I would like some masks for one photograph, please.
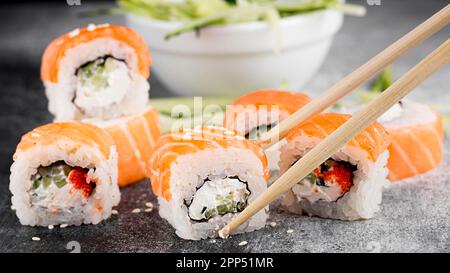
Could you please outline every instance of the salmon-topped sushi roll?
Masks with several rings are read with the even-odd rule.
[[[394,106],[378,120],[386,129],[389,134],[390,139],[388,167],[389,171],[389,179],[393,181],[416,176],[429,171],[439,166],[443,156],[443,145],[444,131],[442,118],[438,113],[432,110],[429,106],[408,100],[404,100]]]
[[[116,144],[118,155],[118,180],[119,186],[123,187],[142,180],[146,175],[146,165],[149,159],[157,141],[160,135],[159,114],[157,110],[149,106],[146,110],[141,113],[121,118],[106,121],[94,120],[84,120],[105,129],[112,137]]]
[[[255,140],[283,120],[304,106],[311,101],[310,97],[304,94],[280,90],[257,90],[242,96],[233,101],[232,105],[227,107],[224,124],[226,128],[230,129],[251,140]]]
[[[14,162],[11,167],[10,188],[12,195],[12,204],[20,221],[23,225],[42,226],[65,224],[71,225],[90,224],[96,224],[110,217],[113,206],[119,205],[120,194],[117,182],[117,154],[113,140],[107,132],[95,126],[78,122],[69,122],[67,123],[52,123],[39,127],[24,135],[18,145],[14,157]]]
[[[442,160],[443,156],[444,128],[443,121],[441,115],[425,104],[420,103],[407,99],[405,99],[396,104],[379,118],[378,122],[384,126],[389,135],[390,140],[388,166],[389,171],[388,180],[395,181],[416,176],[425,173],[438,167]],[[344,108],[339,112],[348,113],[355,112],[358,108]]]
[[[384,128],[378,123],[374,123],[363,131],[315,170],[292,188],[283,201],[284,205],[292,212],[301,213],[327,218],[346,220],[369,219],[378,211],[382,196],[382,189],[386,182],[389,137]],[[280,170],[282,174],[317,144],[328,136],[348,120],[352,116],[343,114],[328,113],[318,115],[291,130],[286,137],[286,142],[281,148]]]
[[[149,85],[147,81],[149,77],[151,60],[147,46],[143,38],[131,29],[121,26],[104,24],[106,25],[89,25],[88,27],[76,29],[61,36],[48,45],[42,57],[41,72],[41,77],[46,89],[46,94],[49,100],[49,110],[55,117],[55,121],[80,120],[86,118],[96,118],[109,119],[139,113],[145,109],[148,101]]]
[[[310,97],[304,94],[280,90],[257,90],[242,96],[233,101],[232,105],[227,107],[224,123],[226,128],[234,131],[250,140],[257,140],[263,134],[311,101]],[[269,165],[272,175],[276,174],[280,154],[279,151],[279,145],[276,144],[266,150],[266,154],[268,158]]]
[[[203,127],[205,128],[186,129],[161,136],[151,157],[149,164],[149,174],[153,191],[158,197],[160,215],[170,223],[176,230],[176,234],[182,238],[196,240],[217,237],[219,229],[224,226],[267,188],[268,173],[266,156],[261,148],[231,131],[218,127]],[[237,233],[248,232],[264,227],[268,212],[261,210],[245,224],[241,226]]]

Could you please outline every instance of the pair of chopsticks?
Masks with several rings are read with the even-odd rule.
[[[264,208],[276,198],[290,189],[336,152],[349,141],[355,137],[416,87],[450,60],[450,39],[448,39],[429,55],[405,74],[366,107],[355,114],[345,123],[316,146],[299,160],[264,192],[219,232],[220,237],[226,237],[237,228],[260,210]],[[338,100],[372,77],[412,48],[446,26],[450,21],[450,4],[414,29],[329,89],[315,100],[293,114],[261,137],[262,147],[268,147],[284,137],[288,131],[326,109]]]

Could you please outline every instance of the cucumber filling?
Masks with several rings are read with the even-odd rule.
[[[72,169],[71,167],[62,162],[58,162],[46,167],[39,167],[37,174],[33,175],[32,179],[33,183],[33,189],[38,189],[36,188],[42,187],[46,190],[52,183],[59,188],[64,187],[67,183],[67,177]]]
[[[92,194],[96,185],[94,181],[88,177],[88,169],[84,169],[79,167],[74,167],[70,166],[63,161],[59,161],[47,166],[42,166],[37,169],[37,173],[31,176],[32,186],[30,190],[31,202],[32,205],[42,208],[48,208],[56,213],[59,211],[76,207],[87,202],[87,200]]]
[[[196,221],[206,221],[217,216],[222,216],[229,213],[238,213],[245,209],[250,192],[247,186],[247,183],[241,180],[237,177],[226,177],[210,180],[211,179],[206,179],[201,187],[197,191],[192,198],[190,204],[186,204],[188,210],[188,214],[191,220]]]
[[[109,56],[101,57],[82,66],[76,71],[77,83],[74,102],[78,107],[87,111],[95,107],[105,107],[123,100],[131,83],[131,78],[129,74],[129,70],[125,62]]]

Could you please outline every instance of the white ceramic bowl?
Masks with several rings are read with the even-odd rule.
[[[182,95],[238,95],[252,90],[264,88],[278,88],[284,86],[292,90],[299,90],[316,72],[322,63],[330,47],[334,35],[342,25],[343,15],[338,12],[331,10],[290,17],[282,19],[280,23],[280,39],[278,52],[275,51],[277,42],[274,30],[265,22],[252,22],[220,27],[213,27],[202,30],[198,36],[193,32],[183,34],[168,41],[164,39],[165,34],[181,24],[177,22],[158,21],[130,14],[126,14],[126,21],[128,25],[142,35],[147,41],[154,61],[152,69],[165,86],[175,93]]]

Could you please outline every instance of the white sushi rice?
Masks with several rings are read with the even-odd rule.
[[[176,230],[176,234],[182,238],[187,239],[195,240],[218,237],[218,231],[234,217],[237,213],[228,213],[224,215],[218,215],[204,222],[192,221],[188,214],[188,210],[185,201],[193,198],[196,193],[197,189],[203,185],[205,179],[214,176],[225,176],[229,177],[238,176],[240,180],[245,181],[250,192],[248,199],[249,204],[267,188],[267,184],[263,177],[263,167],[261,161],[252,151],[235,148],[222,149],[222,148],[203,150],[192,154],[188,154],[178,157],[176,161],[171,165],[170,188],[171,186],[172,199],[168,201],[161,197],[158,198],[160,215],[170,223]],[[260,211],[238,229],[235,233],[248,232],[265,227],[267,216],[266,209]]]
[[[382,116],[377,120],[389,130],[391,128],[395,129],[397,128],[404,127],[413,126],[421,124],[429,124],[435,122],[437,117],[431,108],[427,105],[419,103],[409,100],[402,100],[401,105],[397,104],[388,111]]]
[[[386,166],[388,155],[387,150],[379,156],[375,163],[369,160],[367,152],[358,148],[347,145],[334,154],[331,158],[337,161],[347,161],[358,168],[353,174],[353,185],[349,191],[340,198],[333,202],[329,202],[322,200],[315,201],[304,196],[299,196],[294,189],[288,192],[284,197],[283,204],[290,212],[335,219],[346,220],[368,219],[374,217],[375,213],[379,211],[382,198],[382,191],[383,187],[387,182],[386,177],[388,173]],[[305,136],[299,136],[281,147],[280,173],[283,173],[298,159],[304,155],[322,140],[316,138],[312,138]]]
[[[68,50],[59,64],[58,83],[44,82],[46,89],[46,94],[49,100],[49,110],[55,117],[55,121],[78,120],[86,118],[94,118],[107,119],[120,117],[137,113],[146,108],[150,86],[146,79],[142,77],[138,70],[138,60],[134,49],[126,44],[110,38],[98,38]],[[111,80],[113,84],[108,92],[89,99],[85,96],[76,96],[78,80],[76,72],[80,66],[104,56],[113,56],[115,59],[124,60],[129,71],[122,71],[126,68],[120,68]],[[110,96],[111,92],[121,95],[119,96]],[[104,105],[105,100],[109,102],[109,105]],[[127,90],[113,90],[116,88],[125,89]],[[126,85],[117,83],[127,83]]]
[[[397,103],[382,115],[377,121],[383,125],[387,129],[391,128],[396,129],[396,128],[412,126],[420,124],[426,124],[433,123],[437,118],[435,113],[428,105],[415,102],[407,99],[402,99],[401,104]],[[365,105],[355,107],[345,107],[336,112],[347,114],[353,114],[363,108],[367,106]]]
[[[85,146],[81,146],[69,140],[59,140],[51,145],[37,146],[16,154],[15,161],[11,166],[10,185],[10,190],[12,193],[12,203],[16,208],[16,213],[22,225],[39,226],[54,226],[62,224],[72,225],[91,224],[96,224],[110,217],[112,208],[118,204],[120,200],[120,192],[117,183],[117,154],[115,147],[111,148],[110,154],[110,158],[106,159],[98,149]],[[37,169],[41,166],[48,166],[57,161],[62,161],[71,166],[75,166],[89,169],[88,175],[96,181],[96,186],[90,197],[84,202],[69,204],[70,207],[60,204],[54,204],[50,207],[46,207],[45,203],[35,204],[31,196],[33,183],[31,177],[37,173]],[[62,205],[55,210],[55,206]]]

